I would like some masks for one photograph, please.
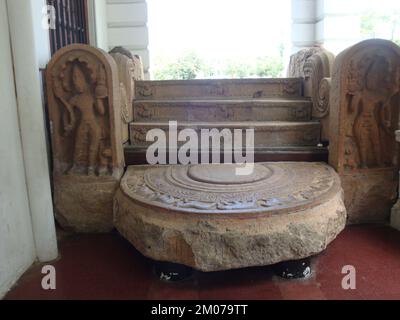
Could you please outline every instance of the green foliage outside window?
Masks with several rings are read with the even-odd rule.
[[[204,78],[247,78],[270,77],[277,77],[281,76],[284,69],[284,65],[282,56],[266,56],[253,59],[251,61],[238,59],[229,59],[222,61],[215,61],[203,59],[194,51],[186,52],[174,59],[158,56],[152,69],[152,75],[155,80],[166,80],[171,79],[184,80]]]
[[[379,37],[387,39],[392,41],[399,45],[400,43],[400,35],[399,31],[400,25],[400,11],[395,11],[389,14],[380,14],[373,12],[368,12],[364,14],[361,18],[361,35],[365,38],[374,38]]]

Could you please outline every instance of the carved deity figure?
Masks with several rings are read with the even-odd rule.
[[[105,72],[100,68],[94,95],[91,89],[91,87],[80,65],[76,63],[72,68],[72,75],[73,95],[68,101],[58,95],[59,99],[63,104],[67,111],[63,116],[64,135],[69,136],[75,131],[73,161],[72,167],[68,172],[72,174],[82,174],[95,175],[97,166],[100,175],[107,173],[107,162],[102,158],[107,157],[107,151],[101,146],[102,142],[102,129],[99,123],[98,117],[104,116],[106,112],[103,99],[108,96],[105,81]],[[99,151],[103,148],[102,152]]]
[[[387,156],[388,153],[384,142],[387,137],[393,136],[392,123],[392,113],[391,100],[399,91],[399,83],[398,70],[394,70],[390,60],[383,56],[376,55],[367,57],[359,62],[356,69],[352,66],[348,80],[349,97],[348,112],[350,117],[347,126],[347,135],[346,148],[347,166],[351,168],[358,167],[364,168],[377,167],[383,167],[389,165],[391,160]],[[358,154],[352,154],[351,150],[355,144]]]

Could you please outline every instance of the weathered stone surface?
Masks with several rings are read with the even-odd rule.
[[[254,151],[254,162],[285,161],[294,161],[317,162],[328,162],[328,147],[299,146],[301,147],[286,146],[286,147],[256,148]],[[144,165],[149,163],[146,156],[147,152],[147,147],[137,147],[130,145],[124,147],[126,165]],[[212,161],[213,150],[209,150],[206,157],[201,151],[198,152],[197,159],[198,159],[197,163],[201,163],[201,159],[208,157],[210,162]],[[164,151],[168,160],[170,157],[168,149]],[[223,149],[220,153],[220,159],[224,159]],[[246,149],[242,147],[242,154],[246,154]],[[178,156],[177,163],[182,164]],[[235,157],[232,160],[234,164],[236,161]]]
[[[104,51],[85,45],[70,45],[59,50],[52,58],[47,67],[46,78],[53,158],[54,198],[58,221],[63,225],[78,231],[109,231],[112,226],[111,219],[112,195],[124,169],[124,160],[122,147],[120,97],[117,66],[112,57]]]
[[[122,123],[121,127],[122,131],[122,142],[127,142],[129,139],[129,132],[128,125],[133,119],[133,101],[135,97],[135,81],[144,79],[143,68],[140,57],[132,55],[130,51],[122,47],[115,47],[110,52],[110,54],[116,62],[118,70],[120,91],[120,101],[121,119]]]
[[[399,111],[400,69],[400,48],[390,41],[374,39],[364,41],[342,52],[336,59],[334,64],[330,97],[330,149],[329,162],[337,171],[341,177],[345,195],[345,202],[348,206],[349,221],[363,222],[378,221],[387,221],[390,214],[390,207],[394,203],[396,190],[398,183],[398,147],[395,140],[395,132],[398,128]]]
[[[310,47],[302,49],[295,53],[296,54],[291,55],[288,69],[287,74],[288,77],[300,78],[304,78],[304,68],[306,61],[310,58],[315,54],[323,50],[320,46],[313,46],[315,47]]]
[[[111,176],[98,177],[70,175],[54,176],[54,198],[56,219],[64,229],[76,232],[87,233],[108,232],[113,229],[113,198],[121,180]]]
[[[189,129],[193,129],[201,138],[201,129],[207,129],[211,130],[215,128],[220,132],[224,129],[229,129],[232,133],[234,129],[242,129],[245,133],[245,129],[254,129],[254,144],[255,148],[266,147],[301,146],[316,146],[320,141],[320,124],[314,121],[304,122],[261,122],[227,122],[178,122],[178,130]],[[157,128],[164,130],[167,134],[167,140],[169,136],[168,123],[162,122],[132,122],[130,125],[130,130],[131,144],[137,146],[149,146],[154,142],[146,141],[146,135],[149,130]],[[179,141],[178,146],[184,143]]]
[[[312,102],[308,99],[237,99],[233,100],[227,99],[199,99],[185,100],[181,99],[177,100],[136,100],[134,104],[135,116],[135,121],[140,122],[148,122],[167,121],[171,119],[178,121],[212,121],[210,122],[220,121],[306,121],[311,119],[311,114]]]
[[[340,175],[345,197],[345,205],[348,212],[348,224],[367,223],[376,223],[387,222],[389,219],[390,211],[397,198],[398,174],[396,170],[390,169],[384,169],[380,172],[375,171],[371,172],[366,171],[362,172],[347,173]]]
[[[299,77],[304,78],[304,96],[311,98],[313,103],[312,114],[313,119],[320,119],[321,123],[321,137],[323,141],[329,141],[329,107],[331,76],[334,58],[334,55],[330,52],[321,47],[311,47],[303,49],[291,56],[288,72],[288,77]]]
[[[143,254],[153,259],[184,264],[203,271],[212,271],[273,264],[282,261],[304,258],[320,252],[330,243],[345,226],[346,214],[342,199],[342,191],[338,176],[329,166],[319,163],[264,163],[255,165],[253,174],[246,176],[235,176],[235,165],[147,166],[130,166],[121,183],[120,189],[116,195],[114,205],[114,223],[122,235],[126,238]]]
[[[138,81],[136,84],[136,98],[141,100],[148,99],[157,99],[202,98],[227,98],[231,97],[250,98],[281,97],[302,97],[302,79],[298,78],[283,78],[281,79],[243,79],[203,80],[175,80],[153,81]]]
[[[390,223],[392,227],[400,231],[400,194],[399,197],[396,203],[391,210],[391,214]],[[396,130],[395,133],[395,137],[397,142],[400,142],[400,130]]]
[[[126,48],[121,46],[116,46],[118,47],[115,47],[109,52],[112,56],[116,54],[121,54],[127,57],[133,61],[134,66],[133,70],[134,72],[133,76],[134,80],[143,80],[144,78],[144,69],[142,59],[139,55],[133,54],[130,50]]]
[[[395,205],[392,208],[391,213],[390,226],[400,231],[400,203],[398,200]]]

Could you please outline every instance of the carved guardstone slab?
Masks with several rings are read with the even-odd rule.
[[[129,138],[128,125],[133,119],[133,101],[135,98],[135,81],[139,80],[143,80],[144,76],[142,63],[140,57],[133,55],[129,50],[122,47],[115,47],[109,52],[117,64],[119,79],[120,101],[121,119],[122,123],[121,127],[122,131],[122,143],[128,142]]]
[[[398,147],[395,140],[395,132],[398,128],[399,114],[400,66],[400,48],[390,41],[382,40],[366,40],[342,52],[335,60],[330,97],[330,149],[329,162],[337,171],[341,178],[345,196],[345,203],[348,213],[350,223],[379,222],[388,222],[390,210],[397,198],[398,176]]]
[[[114,200],[114,224],[123,236],[127,239],[144,255],[156,260],[183,264],[204,271],[213,271],[274,264],[282,261],[300,259],[319,253],[343,230],[346,222],[346,212],[343,202],[339,177],[330,166],[320,163],[286,162],[288,163],[256,163],[253,173],[245,176],[235,175],[237,165],[227,164],[146,166],[129,166]]]
[[[288,71],[288,77],[300,77],[304,79],[304,96],[312,99],[313,106],[312,111],[312,119],[319,119],[321,123],[321,137],[322,141],[329,141],[329,99],[332,67],[334,59],[334,55],[330,52],[321,47],[310,47],[301,50],[291,56]]]
[[[70,45],[58,51],[49,62],[46,72],[46,79],[49,111],[51,126],[51,133],[53,161],[54,198],[57,221],[65,228],[80,232],[104,232],[112,230],[112,200],[123,172],[124,165],[122,148],[120,103],[117,68],[113,58],[104,51],[85,45]]]

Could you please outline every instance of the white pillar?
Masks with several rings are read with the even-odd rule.
[[[316,0],[292,0],[292,53],[294,53],[305,47],[310,47],[315,45],[315,35],[316,13]]]
[[[292,53],[296,52],[302,48],[317,45],[321,45],[328,50],[336,54],[361,40],[360,27],[361,10],[363,7],[363,0],[292,0]]]
[[[129,0],[125,1],[117,0],[107,0],[107,18],[109,50],[116,46],[122,46],[130,50],[134,54],[139,55],[142,59],[145,77],[147,80],[149,77],[150,60],[149,57],[149,37],[147,24],[148,20],[147,5],[146,0]]]
[[[328,50],[332,52],[336,55],[345,49],[355,44],[361,40],[360,29],[361,10],[363,6],[363,0],[317,0],[316,13],[316,28],[315,33],[316,39],[316,43],[324,46]]]
[[[36,32],[40,32],[34,24],[34,14],[38,14],[37,5],[42,6],[42,1],[32,0],[7,0],[7,6],[9,19],[15,78],[18,106],[18,110],[26,178],[33,231],[37,256],[40,261],[47,261],[54,260],[57,256],[57,246],[49,174],[42,96],[39,68],[39,59],[38,36]]]
[[[15,92],[13,68],[6,2],[0,1],[0,83],[0,200],[0,300],[22,274],[34,261],[36,257],[26,184],[20,133],[18,120],[17,101]]]

